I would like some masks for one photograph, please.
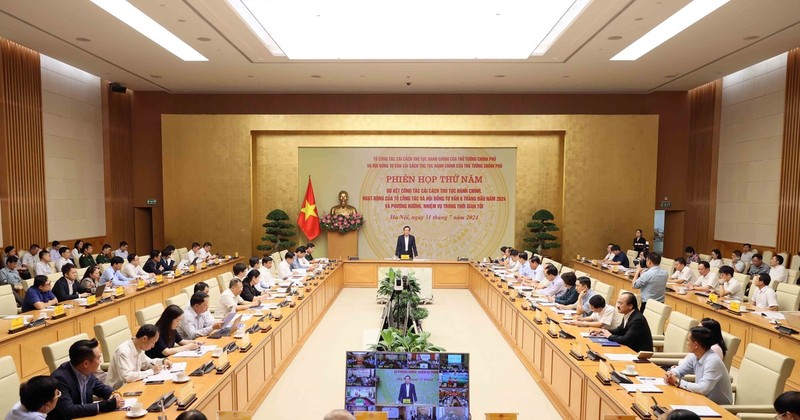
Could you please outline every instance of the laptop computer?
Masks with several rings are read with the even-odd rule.
[[[211,332],[208,337],[212,339],[216,339],[220,338],[224,336],[228,336],[235,332],[235,323],[238,319],[240,315],[235,312],[230,312],[223,318],[222,323],[222,327],[218,330]]]

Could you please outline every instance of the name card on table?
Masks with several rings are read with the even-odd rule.
[[[730,310],[736,312],[740,312],[741,308],[741,302],[734,300],[730,302],[729,306]]]
[[[53,318],[57,318],[65,315],[65,310],[64,305],[56,305],[54,309],[54,311]]]
[[[537,322],[541,323],[542,321],[542,312],[541,310],[538,310],[534,311],[534,318]]]
[[[719,299],[717,294],[712,292],[712,293],[709,294],[709,301],[715,304],[717,304]]]
[[[582,343],[573,343],[571,346],[571,351],[575,353],[577,355],[583,355],[585,351],[584,344]]]
[[[201,264],[201,268],[204,269],[208,268],[207,267],[207,263],[206,262],[202,262]]]
[[[637,390],[635,394],[635,401],[634,403],[641,412],[645,414],[651,414],[651,410],[650,408],[652,400],[645,395],[641,390]]]
[[[222,367],[228,364],[228,355],[227,351],[223,350],[221,354],[219,355],[218,360],[218,368]]]
[[[549,325],[549,328],[548,333],[552,336],[557,336],[559,331],[557,325],[553,322],[552,321]]]
[[[235,258],[238,258],[239,257],[239,253],[237,250],[234,255]]]
[[[21,328],[24,326],[24,318],[21,316],[14,318],[11,321],[11,329],[14,330]]]
[[[240,348],[247,348],[250,344],[251,342],[249,334],[245,333],[242,337],[241,339],[241,343]]]
[[[163,283],[163,275],[159,274],[160,275],[156,275],[156,283],[159,284]]]
[[[146,286],[145,281],[141,279],[140,278],[137,282],[137,290],[140,290],[145,288]]]
[[[607,363],[601,360],[598,365],[598,374],[605,380],[610,380],[611,376],[611,372],[610,368]]]
[[[116,296],[120,296],[124,295],[124,289],[122,286],[118,286],[115,288],[114,295]]]
[[[96,297],[95,295],[91,295],[87,297],[87,306],[91,306],[96,304],[97,302]]]
[[[409,260],[410,258],[411,257],[407,254],[402,254],[400,257],[401,260]]]
[[[188,268],[188,271],[191,273],[195,272],[195,267],[194,265],[190,265]]]
[[[182,386],[177,390],[175,395],[178,401],[182,402],[189,398],[195,394],[195,390],[193,382],[190,381],[186,384]]]
[[[180,268],[176,268],[175,271],[175,277],[180,277],[182,274],[182,272]]]

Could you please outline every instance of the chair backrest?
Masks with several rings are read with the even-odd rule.
[[[596,285],[598,281],[597,279],[590,277],[589,277],[591,284],[591,289],[594,290],[596,289]],[[582,276],[577,276],[577,275],[575,276],[579,278]]]
[[[699,264],[696,262],[691,262],[689,265],[692,270],[698,270],[698,268]]]
[[[209,308],[212,313],[214,310],[217,306],[220,298],[221,293],[218,282],[208,282],[209,286]]]
[[[733,278],[737,280],[744,288],[750,281],[750,276],[747,275],[743,273],[734,273]]]
[[[16,304],[16,300],[13,294],[14,292],[11,285],[6,284],[4,285],[0,285],[0,316],[6,316],[15,315],[18,313]]]
[[[740,365],[738,373],[736,397],[735,405],[772,405],[777,396],[784,391],[785,383],[795,364],[795,360],[787,356],[751,342],[747,346],[744,357]]]
[[[669,322],[664,334],[664,344],[663,351],[667,353],[683,353],[688,352],[688,347],[687,339],[691,328],[699,325],[699,320],[683,314],[679,312],[670,313]],[[649,301],[645,311],[650,306]]]
[[[176,249],[173,253],[173,260],[179,262],[183,260],[185,255],[188,253],[188,249],[185,247],[184,247]]]
[[[543,256],[537,253],[532,254],[537,257],[538,259],[539,257],[540,263],[543,259]]]
[[[63,363],[69,360],[69,349],[71,345],[79,340],[88,340],[89,338],[85,332],[77,335],[66,338],[45,346],[42,349],[43,356],[51,374]]]
[[[156,303],[156,304],[148,306],[142,309],[135,312],[135,316],[138,324],[140,326],[147,324],[155,325],[156,322],[164,311],[164,305],[160,303]]]
[[[644,315],[647,320],[652,335],[663,335],[665,324],[670,315],[672,308],[660,302],[651,299],[647,301],[644,313]]]
[[[100,323],[94,326],[95,335],[100,344],[105,362],[111,362],[113,353],[116,348],[127,340],[131,339],[132,335],[130,331],[127,316],[121,315]]]
[[[13,358],[10,356],[2,356],[0,359],[0,389],[4,389],[7,391],[0,394],[0,413],[8,413],[19,400],[19,392],[20,382]]]
[[[23,290],[26,292],[33,284],[34,278],[30,278],[32,279],[23,279],[22,282]]]
[[[562,268],[562,264],[549,258],[544,258],[541,262],[545,265],[549,264],[553,264],[560,272]]]
[[[733,262],[731,258],[722,258],[723,262],[723,265],[728,266],[734,267],[733,266]]]
[[[763,257],[763,261],[769,264],[773,254],[773,252],[768,250],[769,251],[764,251],[762,255]]]
[[[590,275],[589,274],[579,270],[575,270],[576,277],[590,277]]]
[[[727,350],[724,357],[723,361],[729,372],[730,370],[733,358],[737,351],[741,343],[741,338],[735,336],[724,331],[722,331],[723,340],[726,346]]]
[[[787,279],[787,283],[792,284],[797,284],[798,276],[798,271],[796,270],[791,269],[787,269],[788,274]]]
[[[674,264],[674,260],[669,258],[662,257],[660,265],[660,267],[666,271],[667,271],[669,277],[670,276],[671,276],[675,269]]]
[[[710,254],[698,254],[700,261],[705,261],[709,262],[711,259],[711,258]]]
[[[527,255],[529,261],[533,255],[533,253],[531,251],[527,250],[524,251]]]
[[[190,297],[184,293],[179,293],[179,294],[169,298],[165,300],[166,305],[176,305],[183,309],[187,306],[190,301]]]
[[[285,260],[285,256],[288,252],[288,250],[283,250],[279,252],[280,258],[279,262],[280,261]]]
[[[630,261],[631,261],[637,258],[639,253],[634,250],[628,250],[627,249],[626,254]]]
[[[190,285],[181,289],[183,293],[188,297],[186,298],[191,298],[194,292],[194,285]]]
[[[77,269],[78,279],[82,279],[88,269],[88,267],[84,267],[82,268]]]
[[[230,271],[221,274],[217,276],[217,279],[220,291],[224,291],[228,289],[229,283],[230,281],[233,277],[233,273]]]
[[[61,272],[55,272],[47,275],[48,280],[53,284],[59,279],[63,276],[62,275]]]
[[[280,253],[276,252],[270,255],[273,261],[271,270],[270,270],[273,277],[277,277],[278,275],[278,266],[281,261],[281,257]]]
[[[791,260],[789,264],[789,268],[795,270],[800,270],[800,255],[795,254],[791,256]]]
[[[614,305],[612,299],[614,295],[615,287],[599,281],[594,285],[594,290],[596,294],[603,296],[607,303],[608,304]]]
[[[566,266],[562,266],[560,273],[573,272],[573,274],[575,270],[571,268]]]
[[[776,292],[779,309],[781,311],[797,311],[800,304],[800,285],[784,283],[778,283]]]

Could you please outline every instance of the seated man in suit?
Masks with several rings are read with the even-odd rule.
[[[649,326],[645,317],[638,309],[637,299],[632,293],[626,292],[619,296],[617,302],[617,309],[623,316],[623,320],[621,325],[614,329],[608,330],[602,329],[589,331],[592,336],[604,336],[610,340],[629,347],[635,351],[653,351],[653,341]]]
[[[700,326],[691,327],[688,339],[688,347],[690,352],[677,366],[670,369],[664,376],[664,382],[686,390],[704,395],[716,403],[721,405],[732,404],[733,400],[730,377],[723,361],[711,348],[715,343],[715,339],[708,328]],[[695,380],[691,382],[681,379],[688,374],[696,374]]]
[[[35,376],[26,382],[21,384],[19,391],[20,401],[15,404],[6,416],[6,420],[24,420],[45,419],[48,413],[54,409],[60,396],[60,392],[57,388],[58,382],[50,376]]]
[[[410,226],[403,226],[403,235],[398,236],[395,253],[395,256],[402,259],[404,255],[407,259],[412,259],[418,256],[418,254],[414,236],[410,234],[411,230]]]
[[[157,264],[157,269],[161,271],[162,273],[168,271],[175,271],[175,262],[172,257],[174,251],[169,248],[165,248],[161,253],[160,259]]]
[[[411,381],[410,376],[406,375],[404,379],[405,383],[401,384],[398,397],[398,402],[402,404],[414,404],[417,402],[417,398],[415,389],[415,385]]]
[[[143,269],[146,273],[150,273],[155,275],[159,275],[163,273],[163,270],[160,268],[161,254],[158,250],[151,250],[150,254],[150,258],[144,263]]]
[[[94,376],[100,366],[102,353],[95,338],[91,340],[79,340],[71,345],[69,351],[69,360],[57,368],[52,375],[58,382],[58,388],[61,394],[54,410],[48,414],[47,419],[65,420],[80,417],[94,416],[100,413],[110,412],[123,407],[124,399],[110,387],[104,384]],[[97,402],[92,401],[94,396],[100,397],[101,401]]]
[[[52,287],[52,291],[60,303],[61,302],[88,296],[88,292],[83,288],[78,278],[78,270],[73,264],[68,264],[61,267],[62,277],[58,279]]]

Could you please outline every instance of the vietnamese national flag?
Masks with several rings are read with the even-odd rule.
[[[315,198],[311,180],[309,175],[309,180],[302,207],[298,216],[297,222],[298,226],[303,232],[309,240],[312,240],[320,234],[320,225],[318,213],[316,207]]]

